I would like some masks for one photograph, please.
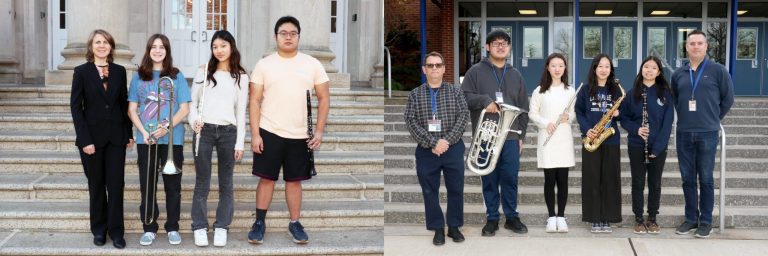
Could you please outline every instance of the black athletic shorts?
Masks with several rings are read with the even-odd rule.
[[[307,139],[290,139],[284,138],[260,128],[260,135],[263,140],[264,149],[261,154],[253,154],[254,158],[253,161],[252,174],[265,179],[276,181],[279,177],[281,166],[283,170],[283,180],[288,181],[297,181],[306,180],[311,178],[309,161],[309,157]]]

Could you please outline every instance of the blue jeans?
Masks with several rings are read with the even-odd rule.
[[[481,177],[483,198],[486,208],[486,217],[488,221],[500,220],[500,215],[498,210],[500,202],[507,219],[511,219],[518,216],[517,208],[518,182],[518,176],[520,164],[518,140],[506,140],[503,147],[494,171],[487,175]]]
[[[711,224],[714,201],[714,186],[713,171],[718,142],[719,140],[718,131],[702,132],[682,132],[678,131],[676,135],[676,144],[680,170],[683,183],[682,183],[685,200],[685,213],[686,221],[693,223],[704,223]]]
[[[455,228],[463,226],[464,166],[464,160],[463,155],[465,148],[463,141],[459,140],[459,142],[452,145],[449,148],[443,155],[439,156],[432,153],[430,148],[417,147],[415,154],[417,175],[422,191],[424,199],[426,226],[428,230],[437,230],[445,227],[447,217],[447,224],[449,228]],[[439,195],[440,179],[441,173],[444,178],[447,195],[447,207],[446,216],[444,216],[440,203]]]
[[[191,213],[193,230],[208,228],[208,218],[207,203],[208,195],[210,190],[212,154],[214,146],[216,148],[218,160],[218,169],[219,197],[215,220],[213,227],[227,229],[232,222],[234,211],[233,186],[234,150],[237,134],[237,128],[233,125],[217,125],[205,123],[201,133],[198,156],[195,157],[195,163],[196,179],[193,196]]]

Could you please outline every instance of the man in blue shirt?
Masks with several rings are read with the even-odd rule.
[[[709,237],[711,231],[712,215],[714,200],[714,186],[713,171],[718,142],[718,132],[720,123],[732,106],[734,101],[732,80],[725,67],[713,61],[705,59],[708,47],[706,35],[701,30],[695,30],[688,34],[685,46],[690,62],[689,64],[676,70],[671,76],[671,86],[675,95],[675,107],[678,117],[676,139],[676,144],[685,200],[685,222],[678,227],[675,233],[683,235],[688,233],[697,228],[695,236],[701,238]]]

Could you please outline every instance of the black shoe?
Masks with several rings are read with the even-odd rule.
[[[690,231],[697,228],[699,226],[695,223],[693,223],[686,221],[683,223],[677,228],[676,233],[677,234],[681,235],[685,235],[689,234]]]
[[[106,242],[106,236],[102,235],[94,235],[93,242],[96,246],[103,246]]]
[[[433,244],[436,245],[444,245],[445,243],[445,230],[441,228],[442,229],[439,229],[435,230],[435,234],[433,240]]]
[[[522,234],[524,234],[528,232],[527,226],[521,222],[519,217],[514,217],[514,218],[506,220],[504,227],[511,230],[515,233]]]
[[[498,220],[488,220],[485,225],[482,229],[482,236],[494,236],[496,231],[499,229],[498,224]]]
[[[695,237],[700,238],[708,238],[710,235],[712,228],[711,224],[705,223],[701,223],[698,228],[695,234]]]
[[[115,248],[122,249],[126,247],[126,242],[124,238],[123,237],[119,237],[117,238],[113,238],[113,245]]]
[[[447,236],[452,238],[453,240],[453,242],[463,242],[465,239],[463,235],[457,227],[453,227],[455,228],[449,228],[448,231]]]

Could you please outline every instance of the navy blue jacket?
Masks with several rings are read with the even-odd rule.
[[[672,102],[674,102],[670,91],[665,91],[664,98],[664,102],[658,97],[656,85],[646,88],[647,96],[647,106],[649,129],[650,133],[648,142],[649,150],[649,154],[658,156],[662,152],[667,149],[674,119],[674,115]],[[642,124],[642,118],[643,102],[642,98],[638,100],[634,96],[634,89],[628,92],[627,96],[622,104],[620,113],[621,117],[620,124],[628,133],[628,147],[645,147],[645,141],[638,134],[638,130]]]
[[[591,97],[589,91],[588,87],[579,91],[574,107],[582,138],[585,138],[588,130],[593,128],[600,120],[603,116],[605,111],[607,111],[611,109],[615,101],[621,96],[621,92],[617,90],[613,95],[609,95],[608,87],[597,87],[597,92],[596,97]],[[610,123],[610,127],[614,127],[615,134],[607,138],[603,143],[606,145],[620,145],[620,132],[617,123],[619,117],[613,117]],[[588,86],[586,83],[582,86]]]
[[[670,81],[673,92],[676,96],[674,105],[678,115],[677,132],[707,132],[719,130],[720,122],[728,112],[734,103],[734,95],[733,86],[730,75],[724,66],[711,60],[705,60],[708,62],[706,67],[702,71],[703,61],[698,67],[699,70],[693,74],[694,81],[699,72],[704,72],[694,93],[689,72],[690,68],[690,64],[678,69],[673,72]],[[689,102],[692,98],[692,95],[696,97],[696,112],[689,111]]]

